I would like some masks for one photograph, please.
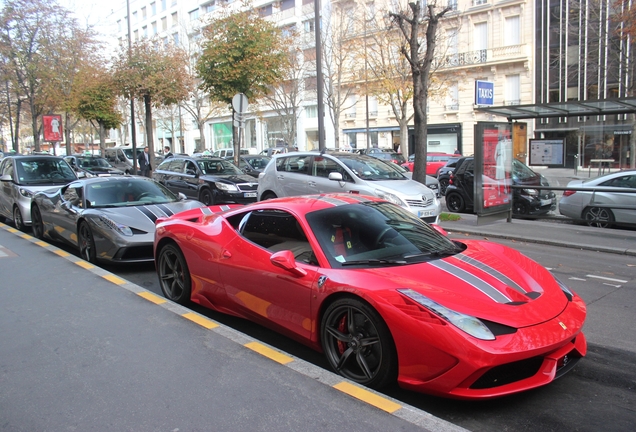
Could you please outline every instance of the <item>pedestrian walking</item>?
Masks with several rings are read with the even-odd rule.
[[[145,146],[144,152],[139,154],[138,159],[140,176],[141,175],[148,177],[151,177],[151,173],[152,167],[150,161],[149,153],[149,148]]]

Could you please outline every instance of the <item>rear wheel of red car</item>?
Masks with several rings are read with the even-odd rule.
[[[321,329],[321,336],[322,346],[329,364],[339,374],[360,384],[374,388],[380,388],[396,380],[397,374],[397,355],[393,340],[386,324],[377,312],[368,304],[360,299],[352,298],[345,298],[334,301],[326,310],[322,320]]]
[[[596,227],[605,228],[612,226],[614,222],[614,216],[612,212],[609,208],[589,207],[584,210],[583,217],[588,226]]]
[[[41,213],[37,205],[32,205],[31,211],[32,227],[33,236],[39,239],[44,239],[44,227],[42,218]]]
[[[180,249],[174,244],[167,244],[159,251],[157,263],[158,263],[157,270],[163,295],[170,300],[183,305],[189,303],[191,290],[191,280],[189,270],[184,256]]]
[[[81,222],[78,229],[78,241],[80,252],[80,256],[85,260],[92,263],[96,263],[96,248],[94,238],[90,227],[87,222]]]
[[[453,192],[446,195],[446,205],[449,211],[454,212],[460,213],[465,211],[465,201],[459,193]]]
[[[213,205],[214,203],[213,197],[211,191],[207,188],[203,188],[205,189],[202,189],[199,195],[199,201],[205,205],[208,206]]]

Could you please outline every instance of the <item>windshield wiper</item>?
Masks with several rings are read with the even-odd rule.
[[[375,259],[369,259],[367,260],[358,260],[343,262],[342,266],[354,265],[371,264],[381,265],[392,264],[403,265],[408,264],[406,261],[402,260]]]
[[[404,259],[407,259],[421,257],[437,257],[448,256],[453,255],[459,252],[458,248],[454,248],[450,249],[442,249],[444,250],[426,252],[411,254],[403,256]]]

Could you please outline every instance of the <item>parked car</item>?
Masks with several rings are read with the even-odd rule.
[[[0,162],[0,215],[13,222],[18,229],[24,230],[31,225],[31,198],[36,192],[59,187],[78,179],[78,177],[71,167],[61,157],[46,155],[32,155],[28,156],[7,156]]]
[[[527,188],[521,189],[513,188],[512,199],[512,208],[513,214],[526,216],[544,214],[556,209],[556,194],[549,190],[541,190],[540,186],[549,186],[547,180],[541,175],[536,173],[520,161],[513,159],[512,166],[512,184],[527,186]],[[457,165],[451,175],[445,196],[447,209],[452,212],[469,212],[474,208],[474,157],[464,157],[457,161]],[[483,184],[496,181],[484,176]],[[493,187],[498,186],[493,183]]]
[[[257,201],[257,180],[243,172],[230,161],[219,157],[205,156],[196,158],[184,156],[175,156],[165,160],[154,170],[152,175],[154,179],[175,193],[183,193],[186,197],[199,200],[206,205],[210,205],[222,203],[235,203],[244,204]]]
[[[431,176],[426,175],[426,181],[425,185],[430,189],[436,194],[437,198],[441,198],[440,189],[440,182],[435,178]],[[412,179],[412,173],[406,168],[402,166],[392,162],[386,161],[388,163],[394,168],[402,173],[406,178]]]
[[[105,151],[105,157],[112,166],[122,171],[126,174],[134,174],[133,169],[133,160],[134,160],[132,146],[117,146],[108,148]],[[137,157],[144,152],[144,147],[137,146],[135,150]],[[155,155],[155,164],[156,166],[162,159],[157,155]],[[139,163],[135,163],[137,167],[139,167]]]
[[[213,152],[212,156],[214,157],[225,158],[230,158],[234,156],[234,149],[232,148],[222,148],[224,149],[219,149]],[[246,155],[250,154],[248,149],[240,149],[240,155]]]
[[[112,166],[106,159],[99,156],[90,155],[90,154],[88,155],[73,155],[64,157],[64,160],[77,172],[83,172],[88,177],[94,176],[115,175],[123,175],[124,172]]]
[[[568,183],[567,188],[592,188],[596,191],[565,190],[559,202],[559,212],[563,215],[578,220],[582,220],[590,226],[607,227],[614,225],[629,224],[636,228],[636,170],[629,170],[612,173],[592,179],[578,180],[573,180]],[[629,192],[611,192],[607,190],[624,189],[633,189]]]
[[[66,243],[79,250],[80,256],[87,261],[94,263],[98,261],[125,262],[153,261],[153,243],[155,231],[155,223],[158,217],[167,217],[180,212],[204,206],[199,201],[186,200],[184,196],[176,196],[164,187],[148,178],[135,176],[111,176],[109,177],[96,177],[77,180],[57,190],[39,192],[34,195],[31,210],[34,236],[41,239],[47,238]]]
[[[274,199],[222,211],[221,206],[207,207],[208,216],[195,209],[158,221],[155,244],[156,264],[161,290],[166,298],[181,304],[193,303],[258,322],[323,352],[332,370],[350,380],[376,389],[396,382],[406,389],[454,398],[481,399],[503,396],[545,385],[569,371],[586,353],[586,340],[582,330],[586,316],[585,302],[543,267],[512,248],[481,240],[450,240],[441,229],[424,223],[406,209],[378,198],[343,193]]]
[[[239,159],[239,167],[244,173],[253,177],[258,178],[259,174],[263,171],[271,159],[272,158],[267,156],[261,155],[242,155]],[[233,162],[233,157],[227,159],[231,162]]]
[[[442,167],[452,158],[458,157],[458,155],[451,154],[430,152],[427,155],[426,174],[436,177],[438,176],[438,170]],[[415,158],[415,154],[409,156],[409,160],[401,164],[411,171],[413,171],[414,164]]]
[[[440,193],[443,197],[446,192],[446,188],[448,187],[450,176],[456,167],[457,163],[461,156],[456,156],[449,159],[443,167],[439,168],[437,178],[439,182],[440,188]]]
[[[406,208],[427,222],[436,222],[441,211],[441,205],[434,192],[425,186],[408,178],[381,160],[368,156],[344,152],[329,153],[325,152],[297,152],[286,154],[275,155],[259,178],[258,193],[259,201],[279,197],[323,193],[346,193],[377,196]]]
[[[366,153],[370,156],[383,160],[392,162],[396,164],[401,165],[407,161],[402,154],[391,150],[386,150],[379,152],[374,152]]]

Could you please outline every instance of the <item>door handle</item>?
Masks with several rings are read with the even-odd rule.
[[[226,250],[223,250],[222,255],[223,258],[226,259],[231,258],[232,255],[230,251]]]

